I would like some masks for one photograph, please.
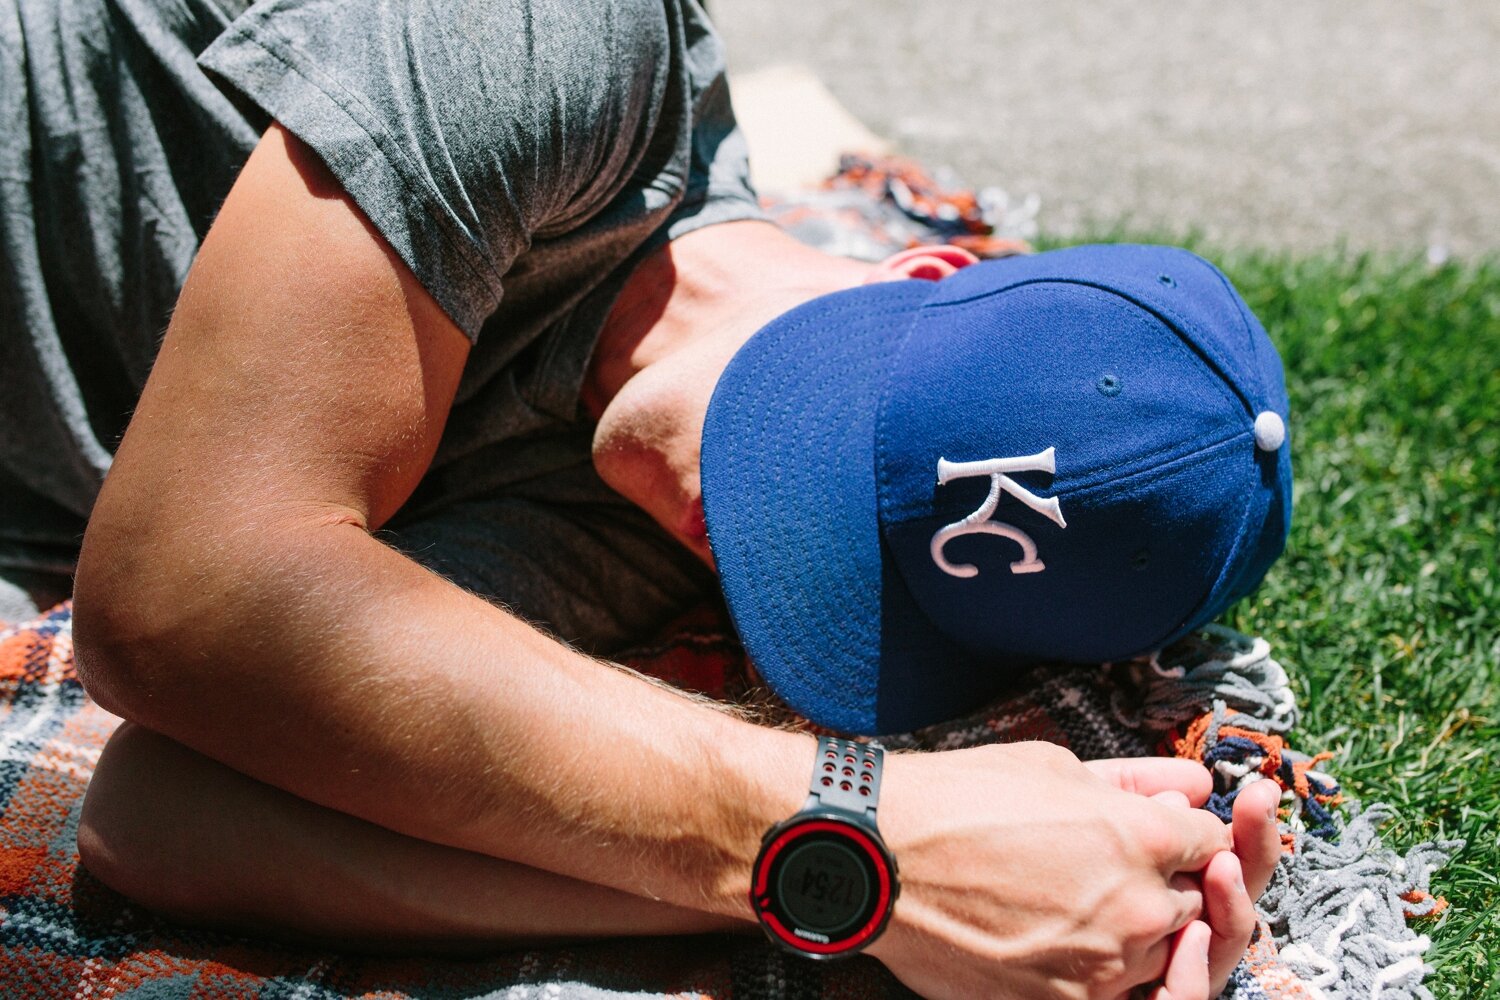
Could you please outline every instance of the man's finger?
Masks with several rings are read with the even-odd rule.
[[[1159,848],[1165,852],[1158,858],[1162,868],[1169,873],[1202,871],[1219,852],[1232,852],[1233,844],[1231,830],[1219,819],[1206,811],[1195,809],[1183,809],[1166,804],[1158,814],[1171,828],[1171,837],[1158,842]]]
[[[1282,852],[1275,812],[1282,792],[1276,782],[1267,778],[1243,789],[1236,798],[1232,821],[1234,852],[1239,858],[1247,891],[1252,901],[1258,899],[1268,883]]]
[[[1208,957],[1211,935],[1208,925],[1201,921],[1193,921],[1181,930],[1176,937],[1167,969],[1161,985],[1149,994],[1149,1000],[1206,1000],[1218,994],[1210,992],[1210,979]]]
[[[1178,873],[1171,876],[1168,883],[1177,912],[1167,933],[1175,934],[1194,920],[1201,919],[1204,915],[1204,898],[1200,876]]]
[[[1255,913],[1245,886],[1238,858],[1232,853],[1226,852],[1214,858],[1203,875],[1204,914],[1212,933],[1208,954],[1208,967],[1213,997],[1222,991],[1230,975],[1245,953],[1255,922]]]
[[[1184,793],[1176,789],[1170,789],[1153,794],[1151,798],[1164,804],[1181,808],[1191,808],[1190,800]]]
[[[1212,789],[1212,778],[1207,769],[1197,762],[1178,758],[1146,757],[1088,761],[1084,764],[1096,775],[1122,790],[1148,796],[1171,790],[1181,792],[1194,807],[1204,805]]]

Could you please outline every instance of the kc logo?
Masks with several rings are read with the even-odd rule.
[[[939,529],[932,537],[930,551],[935,564],[947,574],[961,578],[977,577],[978,569],[972,564],[952,564],[944,556],[943,547],[952,539],[970,534],[992,534],[1011,539],[1021,547],[1023,558],[1010,564],[1011,571],[1016,574],[1041,572],[1046,568],[1030,535],[1012,525],[991,519],[1003,491],[1066,529],[1058,498],[1039,498],[1009,477],[1007,473],[1027,471],[1055,472],[1055,448],[1049,447],[1035,455],[970,462],[951,462],[940,457],[937,464],[938,484],[943,485],[957,479],[990,476],[991,487],[987,497],[978,509],[963,519]]]

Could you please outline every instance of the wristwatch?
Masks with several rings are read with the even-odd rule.
[[[896,862],[877,831],[876,814],[884,752],[878,747],[826,736],[820,738],[808,799],[800,811],[767,831],[753,868],[750,897],[753,909],[770,939],[791,951],[817,960],[851,956],[871,944],[888,925],[899,891]]]

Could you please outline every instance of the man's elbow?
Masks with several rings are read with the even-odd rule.
[[[213,624],[203,613],[205,595],[202,578],[181,546],[150,546],[115,532],[95,531],[92,524],[83,546],[74,586],[73,639],[77,673],[87,693],[108,712],[148,725],[162,725],[198,677],[214,661],[205,643]]]
[[[356,539],[369,540],[362,528],[350,532],[347,521],[325,517],[209,519],[193,516],[129,518],[111,508],[101,520],[98,511],[86,534],[75,583],[73,621],[76,665],[84,688],[105,710],[179,740],[184,718],[198,718],[211,703],[223,706],[222,688],[263,672],[278,657],[292,655],[297,630],[287,624],[313,601],[328,602],[328,580],[341,578],[339,567]]]
[[[161,610],[154,606],[156,587],[143,594],[119,574],[105,572],[96,559],[82,558],[74,587],[72,626],[75,663],[80,681],[91,698],[112,714],[138,720],[139,708],[160,682],[163,662],[159,629],[150,623],[160,618]]]

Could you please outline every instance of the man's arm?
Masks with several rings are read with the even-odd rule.
[[[104,707],[239,771],[307,800],[407,835],[722,916],[749,917],[745,880],[762,831],[799,806],[813,753],[810,737],[755,727],[583,657],[423,569],[371,536],[409,495],[432,457],[467,351],[465,340],[307,149],[274,128],[252,155],[198,256],[145,391],[90,524],[76,586],[75,633],[81,676]],[[1024,746],[892,759],[881,822],[901,864],[906,892],[877,954],[904,980],[933,995],[969,995],[981,984],[1017,983],[1028,996],[1115,997],[1165,971],[1171,940],[1204,910],[1195,874],[1232,841],[1213,817],[1119,791],[1059,750]],[[1069,875],[1076,892],[1037,899],[1035,877],[1053,869]]]
[[[430,463],[466,356],[467,342],[306,147],[274,127],[250,158],[196,259],[142,398],[91,520],[76,584],[76,628],[80,673],[102,705],[251,776],[313,801],[422,839],[492,854],[632,892],[723,909],[744,894],[734,873],[751,859],[721,856],[727,844],[753,851],[764,815],[795,809],[812,743],[805,737],[754,728],[591,661],[413,563],[370,535],[401,505]]]
[[[344,950],[479,952],[515,945],[583,938],[679,934],[754,928],[748,922],[679,907],[482,854],[420,840],[310,802],[253,779],[140,726],[126,721],[111,736],[90,783],[78,828],[79,853],[90,871],[108,885],[156,912],[185,923]]]

